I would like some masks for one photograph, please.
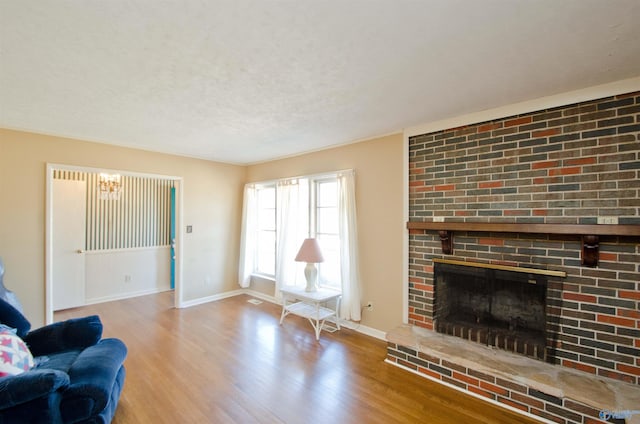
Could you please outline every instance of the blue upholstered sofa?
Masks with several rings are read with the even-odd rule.
[[[123,342],[114,338],[102,338],[103,327],[99,317],[95,315],[56,323],[30,331],[30,324],[20,311],[0,297],[0,323],[15,330],[15,334],[25,342],[34,358],[35,365],[21,374],[0,377],[0,423],[110,423],[116,408],[125,378],[125,370],[123,364],[127,351]]]

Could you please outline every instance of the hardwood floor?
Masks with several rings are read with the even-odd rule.
[[[173,292],[159,294],[67,310],[55,314],[56,320],[92,314],[99,314],[105,326],[104,337],[119,337],[127,344],[129,352],[126,362],[127,378],[113,424],[149,423],[520,423],[532,423],[536,421],[461,393],[385,363],[386,343],[348,329],[332,333],[322,333],[320,341],[316,341],[310,324],[302,318],[290,316],[279,326],[280,307],[266,302],[256,305],[251,304],[247,295],[184,309],[173,309]]]

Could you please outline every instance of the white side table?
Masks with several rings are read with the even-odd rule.
[[[308,292],[303,288],[286,286],[281,289],[283,297],[283,307],[280,322],[281,325],[286,315],[292,314],[300,316],[308,319],[315,331],[316,340],[319,340],[319,336],[325,324],[325,320],[331,317],[335,317],[336,326],[339,331],[340,327],[337,312],[338,312],[341,298],[341,293],[334,290],[320,288],[314,292]],[[335,309],[329,308],[326,303],[335,299]]]

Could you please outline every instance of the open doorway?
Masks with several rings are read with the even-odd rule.
[[[181,196],[182,179],[177,177],[62,165],[47,164],[46,230],[46,321],[53,322],[53,311],[71,307],[120,299],[174,289],[174,303],[177,308],[182,302],[181,277],[181,232],[175,230],[180,228],[182,207]]]

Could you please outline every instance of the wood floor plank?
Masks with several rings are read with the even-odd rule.
[[[129,353],[126,361],[127,375],[123,391],[113,424],[152,423],[306,423],[487,423],[533,423],[537,421],[458,392],[386,363],[386,343],[348,329],[330,333],[323,332],[318,342],[307,320],[293,316],[287,317],[283,325],[279,325],[280,307],[266,302],[254,306],[245,295],[183,309],[173,309],[173,292],[159,294],[77,308],[56,313],[55,320],[94,314],[100,315],[105,327],[104,337],[118,337],[128,345]]]

